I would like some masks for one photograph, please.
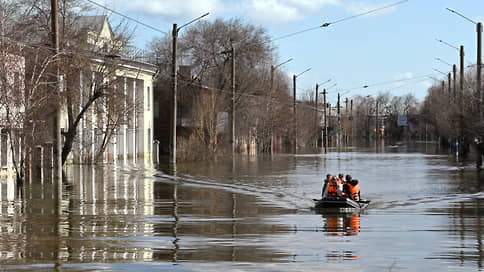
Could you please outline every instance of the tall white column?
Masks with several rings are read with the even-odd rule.
[[[127,98],[128,100],[127,91],[127,78],[124,78],[124,95],[125,99],[124,104],[124,116],[123,133],[123,144],[122,142],[123,148],[123,162],[125,165],[127,158],[127,131],[128,127],[127,124],[128,120],[127,111]]]
[[[137,112],[136,101],[136,79],[134,79],[133,82],[133,116],[133,123],[132,121],[133,127],[133,136],[132,140],[133,148],[133,163],[136,163],[137,151],[136,141],[137,121],[137,115],[136,110]]]
[[[95,126],[96,120],[96,118],[94,108],[95,108],[92,104],[91,109],[91,155],[91,159],[92,163],[94,163],[95,155],[95,149],[96,135],[95,131],[96,125]],[[92,85],[91,94],[92,95],[94,95],[95,87],[96,89],[95,78],[95,74],[93,71],[92,76],[92,82],[91,87]]]

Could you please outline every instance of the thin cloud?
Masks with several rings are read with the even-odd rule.
[[[254,20],[254,21],[265,24],[275,24],[301,20],[311,15],[322,8],[329,5],[335,5],[339,3],[339,0],[244,0],[238,8]]]
[[[383,6],[392,4],[389,2],[385,3],[381,3],[359,2],[353,2],[347,3],[346,1],[346,3],[342,5],[349,13],[354,14],[358,14],[366,12],[380,8]],[[390,14],[394,12],[398,9],[398,6],[395,6],[387,8],[378,11],[364,16],[373,16],[373,17],[386,15]]]
[[[179,19],[188,19],[196,17],[206,12],[215,13],[224,9],[224,3],[220,0],[185,0],[181,1],[173,0],[153,0],[149,1],[131,0],[117,0],[112,3],[120,9],[130,12],[136,12],[153,18],[158,17],[162,21],[173,21],[174,18]]]

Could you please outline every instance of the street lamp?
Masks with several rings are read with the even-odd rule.
[[[440,58],[436,57],[434,59],[443,63],[452,67],[453,65],[448,62],[447,62]]]
[[[324,100],[323,105],[324,105],[323,109],[324,119],[324,137],[322,137],[322,139],[324,138],[324,152],[327,153],[328,141],[328,124],[327,119],[328,121],[327,111],[327,107],[328,107],[326,99],[327,90],[328,90],[336,86],[338,84],[336,83],[333,84],[327,88],[325,88],[321,94],[323,94]],[[329,82],[329,81],[330,80],[326,81]]]
[[[173,40],[172,47],[172,88],[171,109],[172,117],[170,120],[170,148],[169,163],[174,166],[176,163],[176,137],[177,115],[177,48],[178,32],[184,27],[188,25],[201,19],[210,14],[207,12],[201,16],[194,19],[185,24],[178,28],[177,23],[173,24],[172,36]]]
[[[481,79],[482,57],[482,35],[483,27],[481,22],[477,22],[473,20],[472,20],[458,12],[452,9],[448,8],[445,8],[449,11],[455,14],[476,25],[477,37],[477,88],[476,90],[478,94],[479,100],[478,102],[479,104],[478,108],[481,115],[481,103],[483,96],[481,92]]]
[[[298,77],[307,72],[311,70],[311,68],[309,68],[304,71],[296,75],[295,73],[293,76],[293,117],[295,137],[294,142],[294,151],[296,154],[297,150],[297,120],[296,101],[296,83],[297,77]]]
[[[318,106],[319,100],[318,96],[319,92],[319,87],[328,83],[332,80],[331,78],[319,84],[317,83],[316,82],[315,100],[315,127],[318,128],[319,128],[318,121]],[[318,139],[316,136],[316,149],[318,145]],[[323,134],[322,136],[322,142],[323,140]],[[325,90],[323,93],[324,93],[325,96]],[[321,133],[323,133],[322,131]]]
[[[271,136],[270,143],[271,155],[273,154],[274,146],[274,134],[273,119],[272,100],[274,85],[274,78],[275,70],[279,67],[293,60],[292,58],[289,59],[277,65],[271,65],[271,71],[270,92],[270,99],[268,104],[267,105],[269,108],[269,104],[270,102],[271,116]]]
[[[453,82],[454,82],[453,86],[454,94],[454,99],[456,96],[456,66],[455,64],[453,65],[441,59],[442,58],[435,57],[436,60],[441,62],[452,67],[453,75]],[[449,93],[450,95],[451,87],[451,77],[449,72],[448,77],[449,89]]]
[[[440,39],[435,39],[438,41],[450,47],[459,51],[460,59],[460,90],[462,93],[464,86],[464,54],[464,47],[462,44],[459,48]]]

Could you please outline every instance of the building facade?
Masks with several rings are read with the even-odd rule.
[[[108,77],[100,68],[105,64],[105,58],[93,58],[93,69],[88,73],[80,71],[77,79],[68,83],[79,85],[78,102],[80,112],[96,88],[100,86],[106,86],[108,92],[115,92],[119,94],[120,100],[98,99],[82,119],[77,131],[77,139],[71,154],[70,162],[79,163],[111,162],[136,163],[141,159],[145,162],[151,162],[153,151],[153,78],[157,71],[157,67],[151,64],[139,61],[118,55],[108,57],[116,64]],[[98,48],[105,49],[105,54],[109,55],[110,42],[114,41],[114,46],[119,47],[106,16],[89,16],[80,20],[90,24],[86,27],[88,43]],[[62,126],[67,129],[69,124],[65,113]]]

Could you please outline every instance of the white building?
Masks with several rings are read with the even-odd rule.
[[[72,151],[71,162],[78,163],[90,163],[94,161],[133,163],[137,163],[139,159],[147,162],[151,161],[153,150],[153,78],[157,71],[157,66],[119,56],[110,56],[116,60],[115,76],[108,79],[97,71],[87,74],[80,72],[78,82],[73,84],[79,84],[79,110],[87,101],[97,84],[111,84],[111,87],[118,91],[122,90],[125,101],[116,101],[117,105],[110,105],[106,99],[98,99],[78,125],[78,138]],[[115,37],[106,16],[88,16],[81,18],[79,25],[87,31],[87,41],[94,46],[106,50],[106,54],[109,54],[109,48]],[[115,106],[125,110],[116,130],[110,130],[109,119],[105,110],[100,113],[95,107],[107,109]],[[107,137],[108,142],[104,150],[102,158],[96,157]],[[104,60],[93,58],[93,66],[103,65]],[[63,127],[67,129],[67,118],[64,118]],[[120,47],[115,40],[114,46]]]

